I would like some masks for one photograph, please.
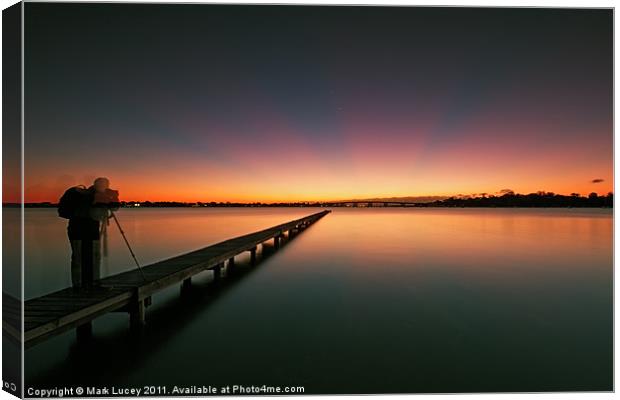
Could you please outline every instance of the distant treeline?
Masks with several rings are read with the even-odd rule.
[[[410,202],[353,200],[349,201],[329,202],[290,202],[268,203],[254,202],[250,203],[232,202],[207,202],[141,201],[121,201],[121,207],[160,207],[291,207],[331,207],[384,206],[433,207],[609,207],[613,207],[613,192],[603,196],[599,196],[595,193],[590,193],[587,197],[576,193],[569,195],[562,195],[551,192],[541,192],[526,194],[518,194],[511,191],[507,191],[500,195],[460,196],[429,202]],[[57,207],[57,203],[45,202],[39,203],[25,203],[26,208],[50,208]],[[19,207],[20,203],[3,203],[4,207]]]
[[[526,194],[518,194],[511,191],[498,196],[493,195],[474,197],[451,197],[447,199],[423,204],[418,204],[418,206],[434,207],[613,207],[613,194],[611,192],[604,196],[598,196],[597,193],[590,193],[587,197],[574,193],[570,195],[562,195],[551,192],[541,192]]]

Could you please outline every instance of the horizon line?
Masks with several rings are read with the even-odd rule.
[[[209,201],[197,200],[193,201],[171,200],[121,200],[120,203],[169,203],[192,204],[244,204],[248,205],[255,204],[273,205],[278,204],[316,204],[337,203],[360,202],[375,202],[379,203],[383,202],[408,203],[414,204],[431,203],[435,201],[441,201],[453,198],[460,199],[491,197],[501,197],[510,194],[518,196],[522,196],[548,194],[548,195],[572,197],[576,194],[580,197],[587,197],[594,192],[598,196],[603,196],[614,195],[613,190],[603,194],[594,191],[584,195],[580,193],[563,194],[542,190],[537,192],[525,193],[519,193],[511,191],[504,193],[499,192],[495,193],[477,193],[466,195],[461,194],[451,195],[431,195],[409,196],[374,197],[342,199],[334,200],[302,200],[280,201],[261,201],[257,200],[249,201],[233,201],[229,200]],[[58,204],[58,200],[54,201],[37,201],[19,202],[3,201],[2,205],[39,204],[48,204],[53,205]],[[416,199],[428,199],[425,201],[416,201]]]

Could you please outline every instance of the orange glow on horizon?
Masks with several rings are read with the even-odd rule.
[[[130,182],[122,179],[115,179],[112,175],[108,175],[112,181],[112,185],[120,191],[120,198],[124,201],[168,201],[191,202],[236,202],[245,203],[258,202],[267,203],[313,201],[328,201],[399,197],[414,197],[476,195],[483,193],[490,195],[499,195],[500,190],[507,189],[500,185],[489,189],[481,186],[469,187],[465,184],[456,186],[453,190],[438,190],[437,185],[425,190],[394,190],[387,192],[381,192],[360,189],[355,191],[348,192],[333,190],[317,193],[311,189],[300,189],[286,193],[282,191],[274,191],[262,192],[256,188],[249,188],[245,193],[228,191],[224,188],[211,188],[187,190],[183,185],[170,185],[164,190],[147,185],[137,187]],[[507,187],[517,193],[526,194],[541,191],[553,192],[558,194],[569,195],[575,192],[585,196],[594,191],[601,196],[613,191],[613,185],[608,181],[594,184],[589,182],[578,185],[569,185],[562,186],[545,185],[535,186],[529,185]],[[46,188],[39,192],[28,190],[25,198],[25,202],[56,202],[65,189],[79,183],[75,182],[67,185]],[[19,202],[19,194],[14,191],[12,195],[5,192],[4,202]]]
[[[204,27],[202,22],[165,18],[160,12],[144,14],[143,32],[124,44],[120,35],[109,33],[107,16],[87,36],[74,35],[84,24],[65,13],[32,13],[27,53],[36,55],[25,70],[23,142],[24,161],[15,153],[15,165],[24,164],[24,198],[26,202],[56,202],[67,188],[80,184],[89,186],[97,176],[107,176],[123,201],[238,202],[334,201],[352,199],[498,194],[507,189],[523,194],[545,191],[564,195],[613,192],[613,17],[608,11],[527,10],[508,18],[504,10],[482,12],[475,27],[456,10],[384,9],[370,27],[363,8],[348,16],[332,9],[314,13],[292,13],[286,24],[265,22],[284,21],[284,8],[272,15],[265,7],[266,15],[250,13]],[[20,202],[20,189],[5,181],[3,202]],[[168,32],[162,41],[151,40],[163,31]],[[206,12],[216,22],[216,10]],[[119,27],[130,21],[121,17]],[[524,20],[533,28],[523,30]]]
[[[439,105],[432,105],[419,119],[402,114],[397,120],[371,113],[371,106],[354,99],[349,100],[349,111],[340,115],[338,129],[330,142],[316,139],[266,98],[259,96],[253,102],[256,106],[252,114],[246,116],[249,131],[262,133],[249,141],[247,131],[238,131],[225,125],[211,126],[201,118],[189,118],[175,123],[174,131],[182,132],[183,136],[149,140],[130,145],[101,142],[95,152],[31,152],[26,152],[25,202],[56,202],[66,188],[79,184],[89,185],[97,176],[107,176],[124,201],[236,202],[288,202],[419,196],[449,196],[482,193],[495,194],[506,188],[522,194],[545,191],[568,195],[574,192],[586,195],[592,192],[603,194],[613,191],[612,125],[605,120],[591,127],[592,136],[569,131],[570,127],[558,127],[543,118],[525,121],[512,115],[513,110],[494,109],[492,104],[485,112],[473,115],[447,132],[444,126],[447,118]],[[19,201],[18,192],[7,191],[3,201]],[[549,131],[562,139],[548,140]]]

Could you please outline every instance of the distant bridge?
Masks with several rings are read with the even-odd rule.
[[[323,202],[321,204],[322,206],[335,207],[416,207],[423,206],[419,203],[416,203],[403,201],[367,200],[354,200],[350,201],[345,201]]]

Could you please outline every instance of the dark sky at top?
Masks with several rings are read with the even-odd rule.
[[[612,181],[612,10],[441,8],[397,7],[160,5],[26,3],[25,34],[26,196],[34,201],[53,198],[63,187],[97,175],[109,175],[129,197],[206,200],[216,198],[244,199],[325,198],[371,195],[402,195],[489,192],[506,188],[517,190],[594,191]],[[606,181],[591,187],[594,178]]]

